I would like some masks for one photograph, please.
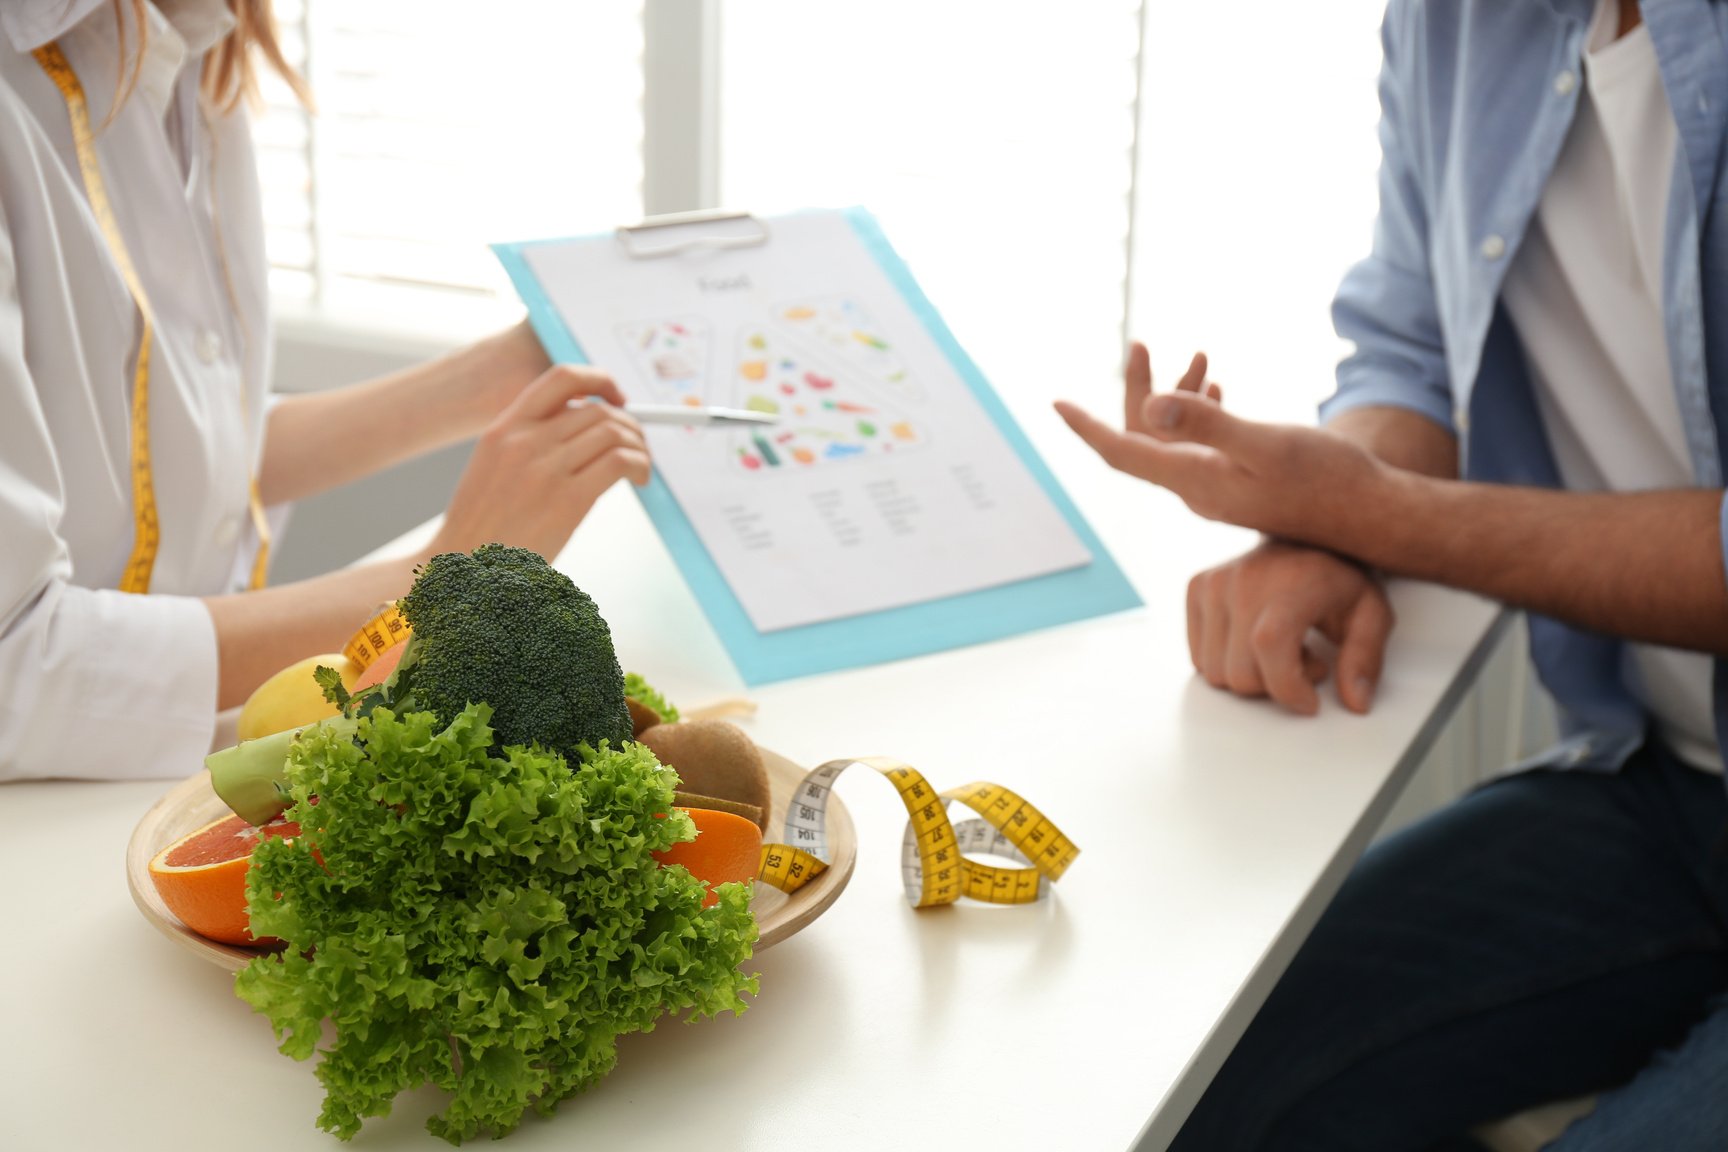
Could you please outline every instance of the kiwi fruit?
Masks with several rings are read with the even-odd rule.
[[[632,721],[633,737],[639,739],[644,731],[661,723],[661,717],[656,711],[632,698],[626,697],[626,704]]]
[[[638,739],[652,751],[659,760],[677,770],[683,791],[754,806],[759,812],[758,826],[767,832],[771,803],[767,771],[760,753],[749,736],[733,724],[718,720],[696,720],[654,725],[640,733]]]

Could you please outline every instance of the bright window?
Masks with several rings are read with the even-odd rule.
[[[1139,4],[1128,0],[1053,5],[1036,0],[879,0],[857,9],[780,0],[752,0],[726,7],[722,22],[720,126],[721,199],[729,205],[765,210],[859,204],[872,210],[952,329],[1001,392],[1011,397],[1049,394],[1076,379],[1112,372],[1118,355],[1127,257]]]
[[[680,140],[701,140],[719,176],[680,182],[716,204],[759,211],[859,204],[871,209],[983,371],[1022,413],[1059,393],[1106,407],[1114,398],[1123,331],[1148,339],[1166,384],[1196,347],[1208,348],[1234,408],[1273,418],[1309,420],[1340,352],[1326,309],[1341,272],[1366,249],[1373,209],[1379,0],[1343,0],[1333,5],[1184,5],[1118,0],[1056,5],[1028,0],[878,0],[862,6],[788,0],[652,0],[672,17],[644,25],[644,0],[576,4],[547,0],[483,6],[449,0],[277,0],[291,49],[313,82],[322,112],[309,121],[277,90],[258,132],[276,296],[313,315],[472,334],[517,311],[513,296],[486,247],[492,241],[602,231],[664,201],[645,162],[644,97],[657,74],[679,89]],[[653,36],[693,31],[717,63],[717,78],[696,78],[687,54],[656,73]]]
[[[1208,351],[1230,407],[1268,419],[1309,422],[1316,403],[1332,391],[1334,365],[1345,350],[1330,326],[1329,304],[1344,270],[1367,252],[1376,200],[1378,31],[1384,0],[1336,0],[1327,4],[1153,4],[1148,11],[1131,328],[1153,348],[1155,376],[1172,384],[1196,348]]]
[[[275,5],[293,51],[315,90],[320,113],[306,118],[277,84],[258,132],[274,290],[280,298],[315,302],[319,309],[375,315],[475,312],[476,299],[505,302],[509,287],[486,245],[606,226],[640,215],[642,172],[642,2],[573,4],[557,0],[519,0],[485,7],[456,0],[371,0],[363,4],[316,0],[289,0]]]

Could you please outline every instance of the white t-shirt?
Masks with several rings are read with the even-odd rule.
[[[1619,491],[1682,488],[1695,484],[1670,368],[1662,305],[1664,229],[1678,134],[1646,27],[1641,26],[1619,39],[1617,0],[1599,0],[1588,36],[1577,112],[1529,230],[1504,284],[1503,298],[1523,343],[1538,403],[1562,480],[1570,490]],[[1720,772],[1724,766],[1713,725],[1710,659],[1706,655],[1650,645],[1629,647],[1633,688],[1651,714],[1657,733],[1688,762]]]

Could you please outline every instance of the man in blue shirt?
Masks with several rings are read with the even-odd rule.
[[[1533,661],[1561,709],[1565,740],[1543,757],[1371,850],[1353,872],[1178,1138],[1176,1149],[1418,1150],[1471,1147],[1471,1128],[1542,1102],[1598,1092],[1600,1101],[1550,1148],[1716,1150],[1728,1147],[1728,809],[1721,768],[1728,699],[1723,457],[1728,451],[1728,218],[1713,211],[1728,195],[1728,3],[1691,0],[1468,0],[1393,0],[1383,28],[1380,206],[1371,255],[1346,276],[1333,309],[1339,333],[1354,342],[1319,430],[1254,424],[1226,413],[1199,357],[1174,392],[1153,395],[1144,348],[1131,353],[1123,430],[1059,403],[1064,419],[1114,467],[1175,491],[1197,514],[1262,530],[1265,543],[1191,583],[1188,629],[1196,668],[1212,685],[1312,714],[1323,669],[1304,645],[1312,629],[1335,640],[1339,698],[1355,712],[1370,708],[1392,616],[1378,580],[1382,572],[1468,588],[1529,612]]]

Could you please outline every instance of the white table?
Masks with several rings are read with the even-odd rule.
[[[627,1039],[616,1072],[547,1123],[530,1117],[507,1147],[754,1149],[813,1142],[832,1149],[957,1148],[980,1135],[992,1150],[1163,1149],[1251,1018],[1489,649],[1499,615],[1491,604],[1421,585],[1394,589],[1400,623],[1374,713],[1348,716],[1329,695],[1322,717],[1308,721],[1212,691],[1193,677],[1185,648],[1182,589],[1190,572],[1243,546],[1242,534],[1196,523],[1166,495],[1137,491],[1049,436],[1044,447],[1148,601],[1141,610],[973,649],[761,689],[754,738],[803,764],[871,752],[907,759],[943,788],[982,777],[1023,792],[1084,848],[1050,902],[1014,909],[968,906],[918,913],[905,906],[896,867],[903,812],[887,783],[853,772],[839,786],[862,838],[856,874],[838,904],[802,933],[757,958],[762,994],[746,1015]],[[231,994],[229,974],[201,963],[149,927],[127,897],[121,856],[131,828],[166,783],[38,784],[0,788],[0,1148],[12,1152],[105,1148],[248,1149],[336,1147],[312,1127],[322,1094],[310,1067],[276,1054],[267,1023]],[[624,663],[688,705],[740,691],[722,652],[633,499],[609,493],[561,561],[608,615]],[[355,1148],[439,1147],[420,1127],[439,1100],[423,1091],[363,1131]]]

